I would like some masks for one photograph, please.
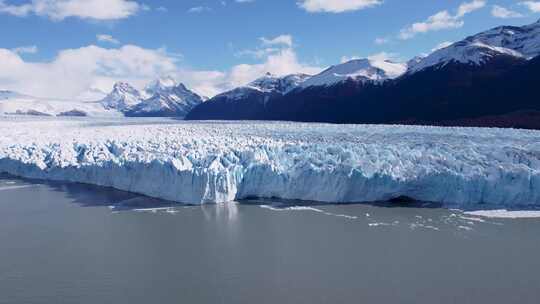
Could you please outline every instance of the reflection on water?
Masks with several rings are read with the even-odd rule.
[[[94,186],[22,180],[3,176],[0,183],[0,303],[268,303],[537,303],[540,298],[540,259],[540,219],[509,220],[488,218],[455,210],[393,202],[370,205],[326,205],[268,200],[254,200],[237,203],[197,206],[172,203]]]

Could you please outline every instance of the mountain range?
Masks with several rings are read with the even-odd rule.
[[[502,26],[472,36],[422,57],[417,57],[404,65],[385,60],[365,59],[352,60],[329,68],[317,75],[301,77],[286,91],[260,89],[258,80],[247,86],[219,95],[196,107],[188,114],[187,119],[218,119],[283,120],[312,122],[415,124],[459,126],[485,126],[531,128],[540,128],[540,101],[536,87],[540,80],[540,21],[522,27]],[[278,83],[296,75],[282,78],[265,76],[266,81]]]
[[[375,58],[354,59],[330,67],[316,75],[294,74],[281,77],[269,73],[244,86],[225,92],[208,99],[195,93],[171,77],[163,77],[148,84],[143,90],[138,90],[126,82],[117,82],[109,94],[97,101],[72,101],[38,98],[9,91],[0,91],[0,114],[63,116],[183,117],[189,120],[275,120],[340,123],[410,124],[466,126],[510,127],[540,129],[540,99],[537,93],[537,84],[540,80],[540,21],[524,26],[500,26],[467,38],[435,51],[428,55],[415,57],[404,64]],[[94,89],[82,95],[89,97],[104,96],[103,92]]]
[[[192,109],[207,99],[186,88],[184,84],[178,83],[171,77],[164,77],[156,80],[147,85],[144,91],[140,92],[129,84],[120,82],[115,84],[111,93],[104,98],[100,103],[107,109],[114,109],[129,117],[185,117]]]
[[[77,101],[35,97],[10,91],[0,91],[0,114],[9,115],[59,116],[123,117],[184,117],[196,106],[204,102],[206,98],[202,97],[186,88],[183,84],[176,82],[172,77],[165,77],[156,80],[147,85],[142,92],[127,83],[121,82],[114,84],[112,91],[100,100],[96,101]],[[94,92],[85,96],[101,96]]]

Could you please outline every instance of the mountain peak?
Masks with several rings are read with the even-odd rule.
[[[492,58],[502,56],[509,56],[518,59],[530,59],[540,55],[540,20],[538,22],[520,27],[512,26],[500,26],[477,34],[466,38],[445,48],[436,51],[429,55],[411,68],[409,72],[413,73],[431,67],[440,67],[452,62],[476,65],[482,65],[491,60]]]
[[[118,82],[114,84],[112,92],[105,97],[101,102],[106,109],[117,109],[122,111],[140,102],[141,98],[141,95],[139,91],[126,82]]]
[[[331,67],[305,81],[301,86],[305,88],[312,86],[331,86],[350,79],[355,81],[364,82],[377,82],[395,78],[401,76],[406,70],[406,64],[397,63],[384,59],[376,60],[378,59],[361,58],[347,61],[338,65],[331,66]]]
[[[266,73],[265,75],[255,80],[246,86],[263,92],[272,92],[282,94],[284,94],[296,88],[310,76],[305,74],[293,74],[279,77],[270,73]]]
[[[140,92],[135,88],[128,83],[126,82],[116,82],[113,86],[113,90],[110,95],[114,95],[123,96],[128,95],[139,96]]]
[[[151,82],[146,86],[145,91],[150,95],[156,94],[161,92],[164,91],[168,91],[177,86],[177,82],[176,81],[173,77],[169,76],[165,76],[157,79]]]
[[[176,82],[174,78],[167,76],[155,80],[148,84],[144,92],[140,92],[127,83],[123,82],[119,82],[115,84],[112,92],[101,101],[102,105],[107,109],[115,109],[123,113],[127,116],[150,116],[181,117],[186,115],[193,108],[206,100],[201,97],[187,88],[184,84]]]
[[[130,85],[126,82],[116,82],[115,84],[114,82],[113,89],[120,89],[128,87],[131,87],[131,85]]]
[[[157,82],[164,86],[170,87],[178,85],[175,79],[172,76],[168,75],[169,76],[161,77],[158,80],[157,78]]]

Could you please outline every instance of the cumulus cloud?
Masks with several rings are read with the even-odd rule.
[[[101,42],[105,42],[113,44],[119,44],[120,42],[112,36],[107,34],[98,34],[97,36],[96,34],[96,39]]]
[[[519,13],[511,10],[504,7],[498,5],[494,5],[492,8],[491,13],[493,17],[505,19],[512,18],[519,18],[524,16]]]
[[[281,35],[274,38],[270,38],[262,37],[260,38],[261,42],[265,45],[283,45],[287,47],[292,47],[293,43],[293,39],[291,35]]]
[[[228,85],[228,89],[246,84],[257,78],[262,76],[268,72],[278,76],[282,76],[294,73],[316,74],[322,70],[320,67],[300,62],[294,49],[294,41],[292,35],[281,35],[271,38],[263,37],[259,39],[260,43],[259,47],[253,50],[243,50],[236,55],[251,55],[262,62],[254,64],[240,64],[233,67],[225,74],[227,81],[223,82]]]
[[[459,6],[457,15],[455,16],[458,18],[464,17],[465,15],[482,8],[486,6],[486,1],[484,0],[474,0],[470,2],[463,3]]]
[[[415,23],[401,30],[399,38],[404,40],[413,38],[418,34],[447,29],[458,28],[462,27],[464,24],[463,18],[468,14],[482,8],[486,5],[486,1],[482,0],[474,0],[472,1],[463,3],[459,6],[455,15],[452,15],[448,10],[441,11],[431,16],[426,21]]]
[[[281,76],[293,73],[304,73],[313,74],[322,71],[319,67],[303,63],[299,60],[293,47],[293,41],[277,37],[259,41],[262,46],[269,41],[276,43],[275,51],[265,54],[255,64],[238,64],[227,70],[197,70],[184,67],[177,56],[170,53],[163,49],[147,49],[134,45],[126,45],[116,48],[105,48],[93,45],[60,51],[53,60],[42,62],[25,61],[20,55],[21,50],[0,49],[0,89],[6,89],[37,96],[72,99],[93,88],[108,92],[116,81],[126,81],[139,88],[155,78],[170,75],[202,95],[211,96],[248,83],[268,72]]]
[[[540,12],[540,1],[522,1],[524,2],[520,2],[520,4],[526,7],[532,12],[536,13]]]
[[[168,56],[164,50],[151,50],[132,45],[128,45],[115,49],[106,49],[91,45],[82,48],[62,50],[53,60],[46,62],[31,62],[23,60],[16,51],[0,49],[0,61],[2,65],[0,69],[0,87],[38,96],[65,98],[71,98],[90,88],[97,88],[107,91],[115,81],[122,80],[128,81],[141,85],[145,82],[160,75],[176,72],[176,64],[175,59]]]
[[[340,13],[350,11],[360,10],[382,4],[383,0],[300,0],[298,3],[299,7],[309,12],[316,13],[322,12],[335,13]]]
[[[242,64],[234,66],[229,72],[228,76],[229,80],[228,82],[231,88],[234,87],[244,85],[263,75],[268,72],[278,76],[282,76],[294,73],[299,73],[314,74],[319,73],[322,69],[319,67],[306,64],[299,62],[299,61],[295,52],[292,48],[284,48],[276,53],[268,55],[262,63],[256,64]]]
[[[21,17],[24,17],[32,14],[49,18],[57,21],[72,17],[84,19],[105,20],[114,20],[123,19],[133,15],[142,10],[147,9],[147,7],[132,0],[31,0],[20,3],[14,4],[10,1],[4,0],[0,0],[0,13],[8,14]]]

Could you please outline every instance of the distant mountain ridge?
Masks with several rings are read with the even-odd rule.
[[[537,92],[537,85],[540,81],[540,21],[523,27],[502,26],[472,36],[422,57],[416,57],[405,64],[365,59],[352,60],[329,68],[319,74],[306,79],[297,88],[279,96],[267,95],[247,96],[242,99],[242,104],[231,103],[229,99],[215,98],[195,108],[186,119],[220,119],[281,120],[344,123],[386,123],[499,126],[503,127],[538,128],[538,124],[531,123],[536,114],[540,120],[540,99]],[[263,106],[253,106],[262,100],[266,100]]]
[[[540,20],[532,24],[521,27],[509,26],[502,26],[468,37],[463,40],[436,51],[424,58],[416,65],[407,72],[414,73],[430,67],[440,67],[452,62],[456,62],[475,65],[481,65],[498,56],[507,56],[516,58],[529,60],[540,55]]]
[[[183,117],[193,120],[201,119],[232,120],[279,120],[348,123],[390,123],[460,125],[481,124],[485,126],[503,126],[498,121],[504,121],[504,126],[509,126],[537,128],[530,123],[540,110],[540,101],[535,90],[540,77],[540,21],[524,26],[501,26],[476,34],[426,55],[418,56],[405,63],[400,63],[374,58],[354,59],[329,67],[317,75],[295,74],[283,76],[267,74],[245,85],[217,95],[210,99],[199,95],[171,77],[164,77],[151,82],[141,91],[124,82],[116,83],[111,92],[97,102],[78,101],[72,102],[47,98],[38,98],[10,91],[0,91],[0,114],[13,114],[63,116],[90,116]],[[85,99],[105,94],[99,90],[91,89],[84,93]],[[523,124],[519,119],[530,122]]]
[[[114,84],[112,91],[99,101],[64,100],[51,98],[40,98],[9,91],[0,91],[0,115],[22,115],[45,116],[88,116],[93,117],[104,116],[108,117],[113,116],[119,117],[123,116],[134,117],[185,117],[193,108],[207,99],[195,93],[182,84],[177,83],[171,76],[152,81],[142,92],[125,82],[118,82]]]
[[[17,92],[15,91],[0,91],[0,115],[19,115],[42,116],[91,116],[114,117],[122,116],[115,110],[106,109],[98,102],[74,101],[50,98],[41,98],[23,94]]]
[[[368,83],[379,83],[387,80],[396,78],[402,75],[406,72],[407,68],[405,64],[401,64],[386,60],[360,59],[355,59],[330,67],[319,74],[309,78],[299,86],[304,89],[309,87],[324,86],[332,86],[349,80],[357,82]]]
[[[222,93],[195,107],[186,117],[191,117],[191,119],[227,119],[228,116],[232,119],[251,119],[258,117],[258,113],[263,112],[267,104],[273,100],[280,98],[300,87],[302,83],[312,76],[304,74],[293,74],[282,77],[279,77],[268,73],[245,86],[241,87]]]
[[[115,84],[112,92],[101,101],[104,107],[108,109],[115,109],[123,113],[127,116],[136,117],[184,117],[195,107],[203,102],[207,99],[190,90],[182,84],[177,82],[171,77],[164,77],[156,80],[147,85],[144,91],[140,92],[129,84],[120,82]]]

